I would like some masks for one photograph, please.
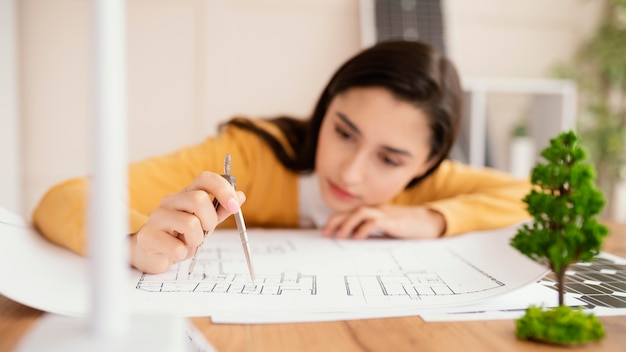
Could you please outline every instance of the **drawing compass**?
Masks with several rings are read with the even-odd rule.
[[[253,284],[255,280],[255,274],[253,268],[251,259],[246,226],[241,210],[234,214],[233,214],[241,241],[243,248],[250,277]],[[231,158],[230,154],[227,154],[224,161],[224,172],[221,176],[227,180],[234,189],[236,186],[236,177],[231,174]],[[209,232],[205,231],[202,243],[197,247],[189,267],[188,274],[191,275],[196,263],[199,250]],[[219,206],[217,199],[214,199],[213,205],[216,210]]]

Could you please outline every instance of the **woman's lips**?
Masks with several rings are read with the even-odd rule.
[[[337,198],[344,201],[348,201],[356,199],[357,197],[349,192],[348,192],[331,181],[327,181],[329,186],[329,188],[332,194]]]

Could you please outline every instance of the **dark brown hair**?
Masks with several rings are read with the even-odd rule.
[[[456,137],[462,110],[462,92],[458,75],[454,65],[447,59],[424,43],[412,41],[385,41],[377,44],[362,51],[342,65],[335,73],[321,94],[310,119],[304,120],[283,116],[270,119],[285,135],[294,154],[289,154],[275,137],[249,120],[239,118],[231,120],[225,124],[241,127],[258,135],[269,144],[282,164],[293,172],[308,173],[315,171],[315,156],[320,128],[328,107],[335,96],[354,87],[382,87],[390,91],[394,96],[415,106],[427,115],[432,133],[430,144],[431,149],[428,160],[436,160],[432,167],[421,177],[413,179],[406,187],[411,187],[433,172],[448,155]]]

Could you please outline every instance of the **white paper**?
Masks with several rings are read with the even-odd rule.
[[[392,308],[412,309],[417,312],[421,308],[448,307],[467,304],[502,294],[521,287],[542,277],[548,270],[531,261],[509,246],[508,241],[514,229],[469,234],[449,239],[424,241],[420,240],[370,239],[365,241],[325,239],[316,231],[270,230],[250,230],[249,236],[257,280],[255,286],[250,283],[239,238],[234,231],[222,231],[211,236],[202,247],[193,275],[187,276],[188,261],[173,266],[167,273],[156,275],[141,275],[137,285],[139,296],[158,300],[160,305],[168,305],[186,315],[205,315],[234,313],[255,314],[286,312],[293,314],[359,311]],[[180,297],[190,301],[198,300],[198,305],[182,312]]]
[[[419,315],[426,321],[482,320],[499,318],[505,316],[515,317],[523,313],[529,304],[551,307],[558,305],[557,296],[553,291],[541,285],[531,284],[524,287],[496,297],[479,301],[471,304],[451,307],[425,308],[414,308],[408,307],[377,309],[372,309],[350,312],[330,312],[308,313],[298,314],[297,322],[314,322],[340,320],[346,320],[409,316]],[[222,314],[214,314],[210,317],[213,323],[283,323],[294,322],[294,315],[277,312],[253,315],[249,313],[243,314],[228,313]],[[584,303],[572,297],[565,302],[571,306],[579,306]]]
[[[575,285],[564,292],[564,304],[568,306],[583,306],[585,313],[591,313],[597,316],[621,316],[626,315],[626,308],[620,308],[626,300],[625,282],[623,272],[626,265],[626,259],[605,252],[601,252],[593,263],[585,263],[573,264],[566,274],[566,286]],[[543,279],[531,284],[526,288],[503,295],[490,301],[495,304],[491,305],[485,309],[465,310],[461,307],[457,309],[438,312],[423,312],[422,319],[426,321],[460,321],[506,319],[517,319],[525,313],[525,309],[515,308],[515,301],[524,302],[526,306],[532,305],[546,307],[555,307],[558,303],[558,294],[554,287],[555,281]],[[596,292],[588,292],[587,297],[581,293],[573,293],[577,290],[586,291],[580,285],[576,286],[580,279],[575,279],[571,276],[577,275],[575,270],[577,266],[589,268],[595,266],[594,270],[581,272],[581,276],[595,277],[598,281],[591,281],[583,280],[586,286],[598,286]],[[602,278],[598,278],[596,270],[605,274]],[[482,303],[468,307],[473,308],[482,306]],[[622,303],[615,301],[621,299]]]
[[[293,321],[326,314],[327,319],[348,319],[352,316],[383,316],[414,315],[434,309],[464,306],[513,291],[536,281],[547,273],[547,269],[525,257],[509,245],[509,239],[515,232],[515,227],[494,231],[478,232],[447,239],[425,240],[371,239],[363,241],[326,239],[314,230],[249,230],[249,237],[257,279],[255,287],[250,282],[239,237],[234,231],[219,231],[208,238],[200,251],[195,269],[191,276],[187,275],[189,261],[176,264],[167,273],[147,276],[133,269],[128,286],[133,313],[172,313],[183,316],[279,317]],[[81,316],[87,314],[88,280],[87,259],[51,244],[25,223],[13,220],[0,222],[0,293],[20,303],[52,313]]]

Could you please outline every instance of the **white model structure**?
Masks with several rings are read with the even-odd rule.
[[[43,316],[18,347],[19,351],[181,351],[185,345],[183,318],[166,316],[135,316],[130,314],[128,292],[125,286],[129,279],[127,240],[127,223],[125,209],[127,188],[126,175],[126,123],[125,20],[125,2],[121,0],[94,0],[92,4],[94,27],[93,68],[94,96],[91,126],[92,146],[92,175],[90,188],[89,241],[91,289],[90,311],[87,317],[73,317],[49,314]]]

